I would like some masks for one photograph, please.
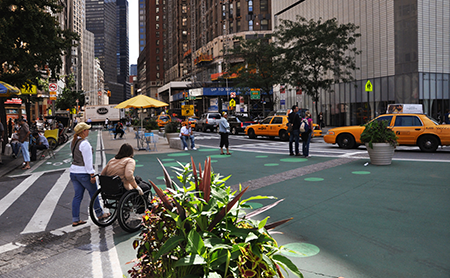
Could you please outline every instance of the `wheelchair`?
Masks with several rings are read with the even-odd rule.
[[[126,190],[119,176],[104,176],[97,174],[99,178],[99,183],[100,187],[91,199],[89,207],[89,213],[92,220],[95,224],[101,227],[105,227],[112,224],[117,218],[121,228],[130,233],[140,230],[142,222],[142,218],[148,208],[149,208],[151,199],[153,198],[151,190],[146,190],[141,197],[136,189],[130,190]],[[94,203],[97,197],[104,213],[110,213],[109,217],[100,219],[96,214],[94,207]],[[139,178],[139,183],[143,180]],[[138,177],[135,178],[138,182]]]

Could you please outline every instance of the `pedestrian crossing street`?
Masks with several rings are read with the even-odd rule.
[[[120,227],[114,225],[101,229],[89,220],[87,224],[72,228],[71,205],[73,194],[73,190],[70,179],[70,163],[65,163],[64,168],[60,169],[39,171],[38,167],[33,173],[27,172],[23,175],[3,178],[0,182],[0,230],[0,255],[19,248],[26,248],[28,244],[32,244],[35,236],[37,241],[44,234],[50,234],[54,236],[60,236],[74,232],[81,229],[89,227],[90,231],[90,250],[86,250],[86,255],[90,257],[92,277],[123,277],[123,272],[119,258],[114,241],[114,235],[116,231],[121,233]],[[106,159],[102,146],[102,133],[98,131],[95,158],[95,167],[97,171],[102,169]],[[90,198],[86,191],[82,203],[81,219],[85,220],[89,218],[88,207]]]

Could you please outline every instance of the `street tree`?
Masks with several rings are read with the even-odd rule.
[[[63,9],[58,0],[28,0],[24,1],[10,0],[0,0],[0,80],[21,88],[23,86],[38,85],[39,78],[47,78],[50,71],[53,78],[57,79],[63,64],[62,61],[64,55],[70,54],[71,47],[76,45],[76,41],[80,39],[77,34],[68,30],[63,30],[60,25],[57,16]],[[6,123],[6,116],[3,101],[0,101],[0,117],[2,122]],[[29,107],[30,98],[27,98],[26,106]]]
[[[53,78],[57,78],[62,66],[62,57],[67,54],[70,54],[70,50],[79,38],[77,34],[68,30],[63,30],[60,25],[56,15],[64,9],[57,0],[29,0],[25,1],[9,0],[1,0],[0,6],[0,79],[10,84],[20,87],[26,84],[33,84],[38,85],[37,79],[48,75],[47,68],[51,73]]]
[[[230,54],[226,55],[227,59],[227,73],[223,76],[233,81],[233,86],[239,88],[242,92],[247,92],[252,88],[259,88],[261,93],[261,98],[268,98],[271,105],[270,110],[272,110],[274,101],[272,90],[273,86],[280,83],[279,68],[277,57],[277,49],[271,38],[266,36],[262,38],[245,39],[241,37],[238,38],[239,42],[234,45],[230,50]]]
[[[312,19],[308,20],[300,16],[297,16],[297,21],[282,20],[275,33],[276,38],[280,49],[283,73],[282,76],[282,83],[301,88],[305,93],[311,97],[315,104],[315,109],[317,118],[319,113],[318,106],[321,91],[331,91],[331,86],[336,83],[344,82],[345,83],[354,80],[353,73],[358,69],[354,58],[361,53],[354,45],[355,41],[361,35],[355,31],[360,28],[351,23],[345,24],[339,24],[335,18],[324,21],[320,19],[316,21]]]
[[[75,100],[79,100],[79,105],[84,105],[84,98],[80,91],[72,90],[75,86],[74,74],[69,74],[71,75],[66,76],[65,81],[66,79],[66,85],[61,94],[56,101],[55,105],[57,109],[64,110],[75,108],[77,104]]]

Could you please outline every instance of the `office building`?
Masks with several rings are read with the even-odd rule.
[[[99,59],[101,68],[103,71],[104,76],[105,90],[111,90],[111,96],[109,102],[113,104],[118,103],[124,100],[124,85],[117,82],[118,71],[117,64],[117,29],[116,0],[86,0],[86,29],[94,33],[95,41],[95,56]]]
[[[355,58],[359,69],[353,74],[357,81],[352,84],[335,84],[332,91],[321,93],[318,112],[324,112],[326,124],[335,126],[360,124],[367,121],[367,114],[371,118],[386,112],[387,104],[400,103],[423,104],[424,112],[437,119],[450,107],[450,2],[434,0],[405,0],[385,1],[369,0],[365,1],[355,0],[308,0],[304,1],[279,0],[271,2],[274,16],[273,27],[274,29],[282,18],[294,21],[297,15],[310,19],[324,19],[337,18],[339,23],[353,23],[360,27],[358,31],[362,35],[354,45],[363,53]],[[301,97],[301,106],[314,110],[314,104],[304,92]],[[286,106],[296,103],[295,91],[287,89]],[[373,92],[365,92],[365,85],[369,79],[373,86]]]

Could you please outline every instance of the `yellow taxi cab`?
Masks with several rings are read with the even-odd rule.
[[[269,138],[280,137],[281,140],[285,141],[289,140],[289,134],[287,130],[288,116],[286,115],[275,115],[273,116],[269,116],[260,122],[256,124],[250,125],[245,128],[245,134],[249,136],[252,140],[258,136],[268,136]]]
[[[189,116],[187,119],[188,123],[192,126],[190,127],[195,130],[196,128],[197,123],[198,119],[198,117],[193,116]]]
[[[279,137],[283,141],[289,140],[290,135],[287,130],[288,116],[286,115],[282,115],[274,114],[276,115],[266,117],[263,121],[252,125],[247,126],[245,129],[245,134],[249,136],[252,140],[258,136],[266,136],[270,138]],[[322,136],[322,131],[318,124],[313,124],[313,130],[312,137]]]
[[[165,114],[162,114],[158,115],[156,120],[159,127],[164,127],[167,123],[171,121],[171,117],[169,115]]]
[[[424,114],[414,113],[400,113],[382,114],[373,120],[379,121],[383,120],[388,121],[389,125],[398,137],[398,145],[418,146],[422,152],[432,152],[436,151],[439,145],[450,145],[450,125],[441,125],[434,119]],[[348,149],[357,147],[362,144],[360,138],[361,134],[365,128],[365,124],[361,126],[352,126],[332,128],[328,132],[323,138],[326,143],[334,144],[338,144],[339,147]]]

